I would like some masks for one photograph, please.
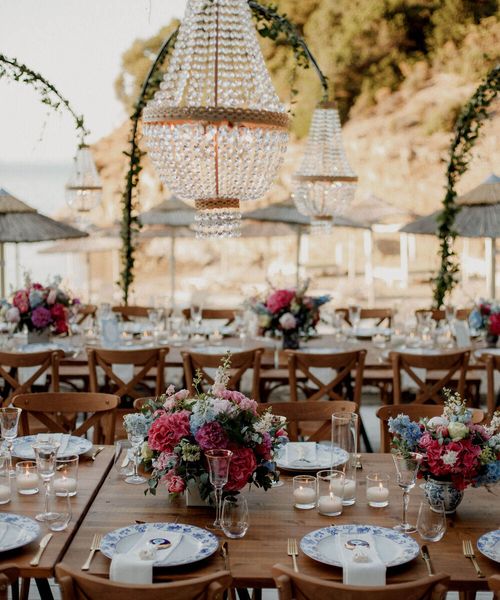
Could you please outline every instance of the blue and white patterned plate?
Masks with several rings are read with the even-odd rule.
[[[346,462],[349,455],[345,450],[335,446],[333,453],[333,465],[332,460],[331,447],[328,443],[324,445],[320,443],[316,447],[316,461],[312,463],[305,461],[295,460],[289,463],[286,457],[286,445],[282,451],[282,455],[278,457],[276,463],[277,467],[285,470],[297,472],[319,470],[337,466]]]
[[[303,537],[300,543],[301,550],[309,557],[326,564],[342,567],[342,557],[337,536],[346,534],[350,535],[365,534],[372,535],[375,541],[376,550],[382,562],[388,567],[400,565],[413,560],[419,553],[419,546],[417,542],[407,535],[388,528],[366,525],[347,524],[347,525],[332,526],[314,531]]]
[[[14,439],[12,454],[15,457],[25,460],[33,460],[35,456],[32,446],[37,440],[37,435],[31,435]],[[93,445],[91,441],[81,437],[75,436],[70,436],[66,447],[63,454],[58,453],[58,457],[64,457],[72,455],[80,455],[90,450]]]
[[[174,550],[167,557],[164,561],[155,562],[153,566],[175,566],[193,563],[211,556],[218,548],[219,543],[217,537],[208,531],[191,525],[168,523],[147,523],[134,525],[117,529],[105,535],[101,541],[100,550],[107,558],[112,558],[115,552],[126,553],[147,530],[151,530],[152,538],[158,537],[158,531],[169,531],[183,534],[181,540]]]
[[[0,552],[3,552],[19,548],[35,540],[40,535],[40,527],[37,522],[32,519],[22,515],[0,512]]]
[[[495,530],[487,533],[480,537],[477,542],[477,547],[482,554],[491,559],[497,562],[500,562],[500,530]]]

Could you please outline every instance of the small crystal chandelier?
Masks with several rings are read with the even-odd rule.
[[[300,168],[293,177],[294,185],[293,198],[298,210],[305,215],[311,217],[311,228],[316,233],[323,233],[330,232],[334,216],[341,214],[354,197],[356,185],[358,179],[348,162],[343,146],[340,120],[338,111],[333,103],[324,103],[320,104],[314,111],[308,140]]]
[[[93,159],[92,155],[88,146],[82,143],[78,149],[74,161],[73,170],[65,186],[66,194],[66,201],[69,206],[80,214],[85,214],[98,206],[101,201],[102,195],[102,184]]]
[[[181,25],[169,65],[159,90],[145,108],[143,114],[143,130],[150,156],[162,180],[174,195],[183,200],[194,200],[197,211],[196,220],[197,237],[234,237],[240,234],[240,202],[260,199],[269,188],[282,162],[288,141],[288,116],[274,89],[260,49],[247,0],[188,0],[185,17]]]

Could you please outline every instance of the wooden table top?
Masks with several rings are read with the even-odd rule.
[[[362,456],[363,470],[358,471],[358,500],[353,507],[345,507],[341,517],[328,517],[320,515],[314,510],[298,510],[292,506],[292,478],[283,476],[284,485],[265,492],[261,490],[245,491],[250,509],[250,526],[245,538],[237,540],[228,540],[230,567],[236,587],[274,587],[270,569],[276,562],[292,565],[286,552],[287,538],[294,537],[300,540],[306,533],[333,524],[369,524],[391,527],[400,521],[402,510],[402,492],[395,483],[394,468],[389,454],[366,454]],[[73,568],[79,569],[87,557],[94,532],[104,534],[116,528],[132,524],[137,520],[152,522],[172,521],[178,517],[179,522],[204,527],[214,518],[214,510],[210,508],[186,508],[182,499],[170,504],[165,490],[159,490],[157,496],[144,496],[144,487],[125,484],[112,468],[64,556],[63,561]],[[447,572],[451,577],[451,590],[487,590],[487,579],[478,579],[471,561],[462,556],[462,539],[471,538],[474,544],[483,533],[500,527],[500,510],[498,486],[494,496],[485,489],[468,489],[456,515],[448,520],[448,530],[440,542],[428,544],[435,572]],[[390,506],[379,509],[368,507],[365,498],[365,476],[371,471],[384,471],[391,475]],[[155,569],[157,579],[173,579],[204,575],[224,568],[223,560],[218,552],[210,558],[185,568]],[[405,565],[387,570],[387,583],[407,582],[427,575],[423,560],[419,557]],[[341,580],[342,569],[319,563],[299,552],[298,565],[301,572],[326,579]],[[95,575],[108,576],[110,561],[98,552],[93,561],[90,572]],[[477,560],[486,577],[500,572],[500,565],[477,552]],[[417,485],[411,493],[409,517],[415,521],[418,508],[423,492]],[[421,543],[418,533],[412,535]]]
[[[114,455],[114,447],[107,447],[93,461],[89,458],[81,457],[78,475],[78,493],[71,498],[72,512],[72,518],[67,530],[60,532],[53,532],[53,537],[45,550],[37,567],[30,566],[30,562],[38,550],[40,540],[49,530],[47,524],[40,523],[41,532],[39,538],[22,548],[2,553],[1,560],[3,564],[13,564],[19,568],[21,577],[46,578],[53,576],[55,566],[61,559],[71,540],[77,531],[111,466]],[[39,493],[31,496],[17,494],[15,480],[12,478],[12,497],[9,503],[1,506],[1,511],[18,514],[34,518],[36,514],[43,511],[44,501],[44,490],[41,486]]]

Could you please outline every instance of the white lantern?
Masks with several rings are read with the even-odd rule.
[[[79,213],[87,213],[99,205],[102,198],[102,184],[94,161],[91,153],[89,147],[85,145],[81,145],[78,149],[74,161],[73,170],[65,187],[67,204],[73,209]]]

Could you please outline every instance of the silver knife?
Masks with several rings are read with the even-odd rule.
[[[37,553],[34,557],[30,562],[31,567],[32,566],[38,566],[39,563],[42,555],[44,551],[51,539],[52,539],[53,535],[52,533],[47,533],[41,540],[39,544],[39,548]]]
[[[99,453],[103,451],[105,448],[102,446],[96,449],[92,455],[91,458],[92,461],[96,461],[95,460]]]
[[[426,564],[429,575],[431,576],[434,574],[433,571],[429,553],[427,545],[423,545],[421,548],[420,552],[422,557]]]

